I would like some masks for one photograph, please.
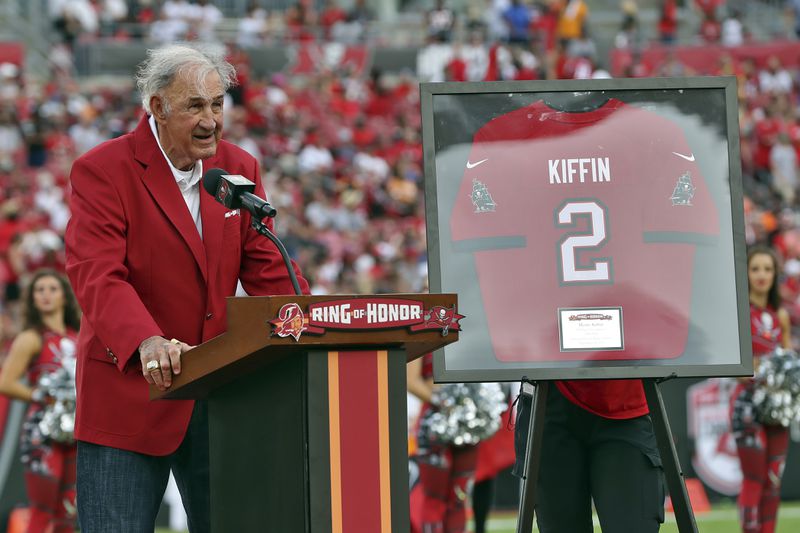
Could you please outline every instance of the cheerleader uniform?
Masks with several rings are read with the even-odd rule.
[[[732,396],[732,431],[735,438],[743,476],[742,486],[738,501],[742,533],[774,533],[778,509],[780,502],[780,487],[789,441],[789,429],[776,425],[764,425],[757,421],[753,404],[754,381],[751,379],[738,385]],[[752,346],[756,367],[759,359],[781,346],[782,332],[777,311],[769,307],[763,308],[750,304]]]
[[[76,515],[75,500],[76,460],[76,444],[56,442],[43,435],[39,425],[43,418],[46,406],[41,403],[31,402],[23,424],[20,447],[25,473],[26,489],[30,507],[30,520],[27,533],[73,533]],[[69,330],[63,335],[47,330],[42,335],[42,349],[39,355],[33,359],[26,373],[31,386],[35,387],[42,375],[64,367],[74,383],[75,369],[75,349],[77,332]]]
[[[463,533],[467,531],[467,520],[468,498],[470,493],[478,458],[478,447],[474,445],[458,446],[449,446],[431,443],[423,433],[418,432],[418,453],[416,458],[419,474],[411,511],[412,533]],[[428,354],[423,358],[422,371],[423,378],[428,379],[433,377],[432,355]],[[427,402],[421,409],[420,419],[427,410],[433,407]]]

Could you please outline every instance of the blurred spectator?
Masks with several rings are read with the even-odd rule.
[[[740,46],[745,43],[746,34],[746,30],[743,23],[741,13],[737,10],[729,10],[729,15],[723,20],[721,28],[721,45],[729,47]]]
[[[371,24],[375,19],[375,15],[371,8],[368,7],[366,0],[355,0],[354,4],[347,13],[347,20],[346,24],[341,23],[336,25],[334,35],[336,39],[346,43],[360,42],[366,39]]]
[[[10,236],[10,240],[0,249],[0,281],[3,287],[3,304],[0,308],[4,313],[15,321],[19,318],[21,299],[21,287],[27,270],[21,246],[23,236],[23,232],[15,232]],[[5,220],[11,220],[14,215],[7,212]]]
[[[65,230],[71,213],[67,203],[64,189],[56,183],[55,176],[50,172],[46,170],[41,170],[35,175],[36,185],[36,191],[33,197],[33,206],[37,211],[47,214],[47,222],[49,227],[61,235]]]
[[[462,82],[467,81],[467,64],[463,57],[461,45],[457,44],[452,47],[452,53],[449,61],[445,67],[445,77],[446,81],[455,81]]]
[[[488,33],[488,37],[490,41],[506,41],[508,38],[508,26],[504,18],[504,13],[511,5],[511,0],[486,0],[487,4],[485,11],[485,17]]]
[[[426,26],[426,32],[429,39],[436,42],[450,42],[452,38],[452,33],[456,23],[456,16],[453,10],[446,5],[445,0],[436,0],[435,6],[426,12],[425,20]]]
[[[589,8],[584,0],[561,0],[559,12],[557,31],[558,38],[566,40],[578,39],[583,38],[586,34],[586,26],[589,13]]]
[[[162,9],[157,18],[150,27],[149,39],[156,43],[169,43],[186,39],[189,32],[189,24],[183,17],[173,18],[168,15],[166,10]]]
[[[142,27],[146,27],[157,19],[157,7],[155,4],[155,0],[139,0],[132,3],[129,13],[129,20],[136,23],[135,34],[134,36],[139,37],[146,35],[146,33]]]
[[[104,134],[97,125],[96,120],[96,110],[89,105],[86,105],[79,114],[79,121],[69,128],[69,135],[73,142],[76,152],[76,156],[83,154],[102,142],[108,139],[108,135]]]
[[[770,150],[770,170],[772,177],[772,184],[774,188],[780,195],[785,205],[793,205],[795,198],[798,185],[797,167],[798,163],[797,154],[793,146],[787,133],[781,131],[777,136],[777,140]]]
[[[286,9],[284,20],[286,28],[286,36],[288,40],[307,42],[315,38],[313,31],[316,24],[316,13],[310,0],[300,0]]]
[[[787,0],[785,6],[786,12],[791,23],[795,37],[800,38],[800,0]]]
[[[367,4],[367,0],[355,0],[352,7],[348,12],[348,20],[352,22],[358,22],[365,25],[369,24],[375,20],[375,15],[372,9]]]
[[[347,22],[347,14],[339,5],[337,0],[325,0],[319,19],[319,23],[325,40],[331,40],[335,26],[341,23]]]
[[[776,111],[778,107],[774,100],[762,109],[763,116],[756,120],[754,130],[755,149],[753,157],[753,166],[754,178],[763,184],[768,185],[771,180],[770,171],[770,154],[779,134],[781,130],[781,122],[779,114]]]
[[[126,19],[128,15],[128,5],[125,0],[93,0],[94,7],[97,11],[99,17],[100,31],[102,35],[112,36],[116,34],[117,30],[118,24]]]
[[[538,15],[532,25],[532,30],[538,41],[542,46],[544,51],[548,52],[554,49],[557,36],[557,31],[560,15],[560,0],[547,0],[538,3],[537,11]]]
[[[635,2],[630,0],[626,0],[621,4],[623,19],[619,31],[615,37],[614,44],[616,48],[624,49],[629,48],[638,47],[639,43],[639,35],[638,8]]]
[[[762,93],[769,94],[787,94],[791,92],[793,88],[793,82],[791,74],[782,65],[780,59],[776,56],[770,56],[767,61],[766,68],[758,72],[758,77],[759,89]]]
[[[677,37],[678,20],[677,19],[677,0],[660,0],[659,9],[659,16],[658,27],[659,41],[663,44],[673,44]]]
[[[238,46],[242,48],[251,48],[259,46],[263,44],[268,33],[267,18],[267,12],[255,0],[251,0],[248,5],[246,15],[239,20],[238,24],[236,41]]]
[[[162,5],[161,10],[162,14],[168,19],[173,20],[181,20],[187,22],[191,21],[194,17],[195,7],[187,0],[165,0]]]
[[[192,19],[196,26],[197,38],[204,41],[216,41],[216,28],[223,19],[223,15],[220,9],[207,0],[196,0],[197,2],[192,11]]]
[[[528,49],[519,47],[512,50],[512,55],[515,72],[513,80],[534,80],[540,78],[539,69],[540,65],[537,57]]]
[[[535,19],[535,12],[522,0],[511,0],[511,4],[503,13],[503,18],[508,28],[508,42],[510,43],[526,45],[529,44],[531,37],[530,33],[532,23]]]
[[[702,14],[710,16],[714,18],[718,18],[718,13],[721,7],[725,5],[726,0],[694,0],[694,7]]]
[[[49,14],[55,28],[61,35],[64,41],[71,45],[80,34],[96,34],[99,27],[99,19],[98,14],[89,0],[49,0],[48,5]]]
[[[466,10],[464,14],[464,22],[463,26],[466,31],[469,32],[477,30],[485,31],[487,29],[488,17],[491,10],[486,8],[485,0],[467,0]]]
[[[417,75],[421,81],[432,82],[444,81],[446,77],[447,66],[453,58],[453,49],[450,45],[434,42],[427,45],[420,50],[417,55]]]
[[[466,73],[467,81],[483,81],[486,76],[488,65],[488,52],[486,44],[484,40],[483,33],[480,29],[474,29],[469,32],[467,41],[461,48],[461,54],[466,64]]]
[[[12,105],[17,102],[20,95],[21,82],[19,78],[20,70],[18,66],[9,62],[0,63],[0,105]]]
[[[16,160],[24,147],[23,141],[23,137],[19,122],[13,109],[7,106],[0,109],[0,170],[9,171],[14,168]]]
[[[334,162],[333,157],[329,149],[324,145],[318,132],[313,130],[305,137],[305,145],[298,155],[298,165],[299,171],[303,173],[329,171],[332,167]]]
[[[695,7],[700,11],[701,24],[699,30],[699,35],[704,42],[709,43],[715,43],[719,41],[721,32],[721,28],[718,13],[720,6],[724,4],[724,0],[695,0]]]

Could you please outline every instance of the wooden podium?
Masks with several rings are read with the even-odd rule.
[[[184,354],[181,371],[165,394],[151,387],[151,399],[208,399],[209,421],[212,531],[216,533],[238,532],[319,533],[408,533],[409,528],[406,385],[406,362],[458,339],[458,318],[455,294],[399,294],[375,296],[287,296],[228,298],[227,306],[228,331]]]

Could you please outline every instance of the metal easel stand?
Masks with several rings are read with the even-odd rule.
[[[643,380],[644,390],[649,408],[659,450],[679,532],[684,533],[698,533],[697,526],[688,495],[682,470],[679,462],[661,393],[658,384],[664,380],[648,379]]]
[[[675,447],[662,397],[658,385],[659,381],[652,379],[643,379],[643,385],[663,465],[667,485],[672,502],[679,533],[699,533],[691,507],[682,472]],[[527,452],[525,460],[516,533],[531,533],[535,510],[538,473],[541,460],[541,447],[543,434],[546,400],[550,384],[547,380],[540,382],[523,382],[523,394],[525,394],[525,386],[533,386],[531,411],[527,439]]]

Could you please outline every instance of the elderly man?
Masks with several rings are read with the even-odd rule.
[[[224,94],[234,80],[234,69],[214,49],[174,45],[150,51],[137,76],[145,114],[135,131],[100,145],[75,161],[71,172],[73,216],[66,231],[67,271],[84,313],[78,348],[76,437],[78,441],[78,509],[81,532],[151,533],[170,470],[175,474],[193,533],[209,530],[209,483],[207,406],[201,401],[148,401],[149,383],[163,390],[171,386],[173,375],[181,372],[181,354],[225,331],[225,297],[234,295],[239,280],[250,295],[292,294],[292,286],[277,248],[251,230],[248,213],[228,210],[199,188],[204,169],[219,167],[260,184],[258,161],[239,148],[221,140]],[[308,292],[308,283],[300,277],[301,288]],[[256,193],[263,198],[264,190],[257,184]]]

